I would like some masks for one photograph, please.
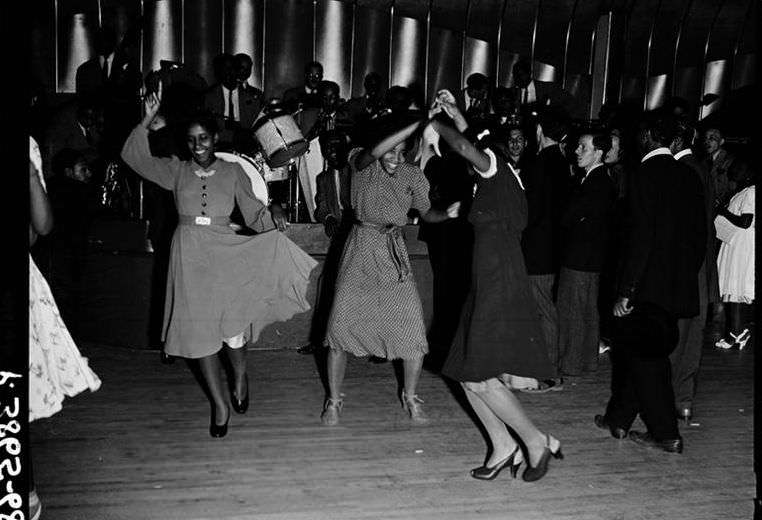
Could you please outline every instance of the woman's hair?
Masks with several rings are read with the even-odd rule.
[[[205,129],[208,133],[213,135],[218,132],[218,125],[215,117],[210,111],[200,111],[193,114],[186,119],[183,127],[186,135],[192,125],[198,125]]]

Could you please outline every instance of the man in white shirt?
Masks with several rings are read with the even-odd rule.
[[[219,130],[219,141],[245,153],[250,152],[253,145],[253,136],[250,130],[260,111],[262,98],[261,93],[240,88],[236,66],[236,61],[233,55],[224,53],[214,58],[215,76],[219,83],[206,92],[204,100],[204,108],[212,112],[217,118]]]
[[[549,106],[557,107],[571,114],[572,110],[573,99],[571,95],[555,82],[538,81],[532,78],[530,63],[524,60],[520,60],[513,65],[513,99],[522,112],[528,112]]]

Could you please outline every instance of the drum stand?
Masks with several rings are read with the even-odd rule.
[[[289,192],[288,209],[289,213],[288,217],[290,222],[294,223],[299,222],[299,202],[300,184],[296,160],[291,159],[288,164]]]

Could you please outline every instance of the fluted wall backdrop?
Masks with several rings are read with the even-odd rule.
[[[438,88],[462,89],[466,76],[477,71],[489,76],[495,85],[512,85],[511,67],[522,56],[532,61],[536,78],[560,82],[580,100],[574,117],[593,118],[603,102],[629,100],[651,109],[661,105],[671,94],[683,97],[696,107],[706,94],[719,94],[720,99],[701,108],[702,118],[716,110],[729,92],[751,84],[755,77],[756,0],[35,0],[38,4],[29,37],[31,72],[53,92],[73,93],[76,67],[94,54],[94,32],[104,23],[115,28],[120,38],[130,38],[129,51],[146,73],[165,59],[183,62],[212,83],[212,58],[221,51],[250,54],[255,62],[251,81],[271,96],[301,82],[304,63],[314,59],[323,63],[326,77],[339,83],[344,98],[362,94],[362,79],[368,71],[378,72],[387,84],[412,86],[427,99]]]

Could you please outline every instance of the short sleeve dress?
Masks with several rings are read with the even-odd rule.
[[[754,302],[755,296],[755,217],[748,229],[738,228],[729,243],[722,242],[717,259],[720,294],[723,301],[749,304]],[[755,215],[755,186],[751,186],[742,190],[733,196],[728,205],[728,210],[734,215],[750,214]]]
[[[349,352],[357,356],[373,355],[390,359],[413,359],[421,357],[429,352],[421,302],[412,273],[401,227],[407,223],[407,213],[412,207],[423,214],[429,210],[429,184],[421,170],[411,164],[401,163],[392,176],[384,171],[378,160],[360,171],[352,171],[351,200],[357,221],[350,232],[340,263],[334,302],[329,318],[326,339],[329,346]],[[348,162],[353,166],[360,149],[353,149]]]
[[[542,380],[555,376],[542,335],[535,303],[520,244],[521,233],[527,222],[527,203],[520,180],[504,161],[487,149],[496,174],[486,177],[478,176],[476,191],[468,218],[474,228],[474,245],[472,265],[472,285],[462,310],[460,323],[442,371],[444,375],[461,382],[480,382],[491,378],[509,375]]]
[[[306,295],[310,272],[317,263],[283,234],[275,230],[267,209],[255,196],[246,173],[238,164],[217,159],[205,170],[192,161],[182,161],[176,158],[157,158],[150,155],[146,128],[138,126],[130,134],[122,151],[124,161],[141,176],[173,192],[179,216],[171,246],[162,337],[166,354],[188,358],[198,358],[212,355],[221,349],[223,341],[233,348],[241,347],[247,339],[255,341],[263,328],[270,323],[285,320],[310,308]],[[253,236],[237,235],[228,224],[236,202],[249,228],[262,233]],[[250,330],[251,338],[245,337]]]
[[[50,417],[62,409],[62,403],[65,397],[72,397],[86,390],[96,391],[101,385],[101,381],[89,366],[87,358],[82,356],[63,322],[49,286],[29,254],[29,421]],[[40,153],[36,142],[30,138],[30,159],[35,166],[44,186]]]

